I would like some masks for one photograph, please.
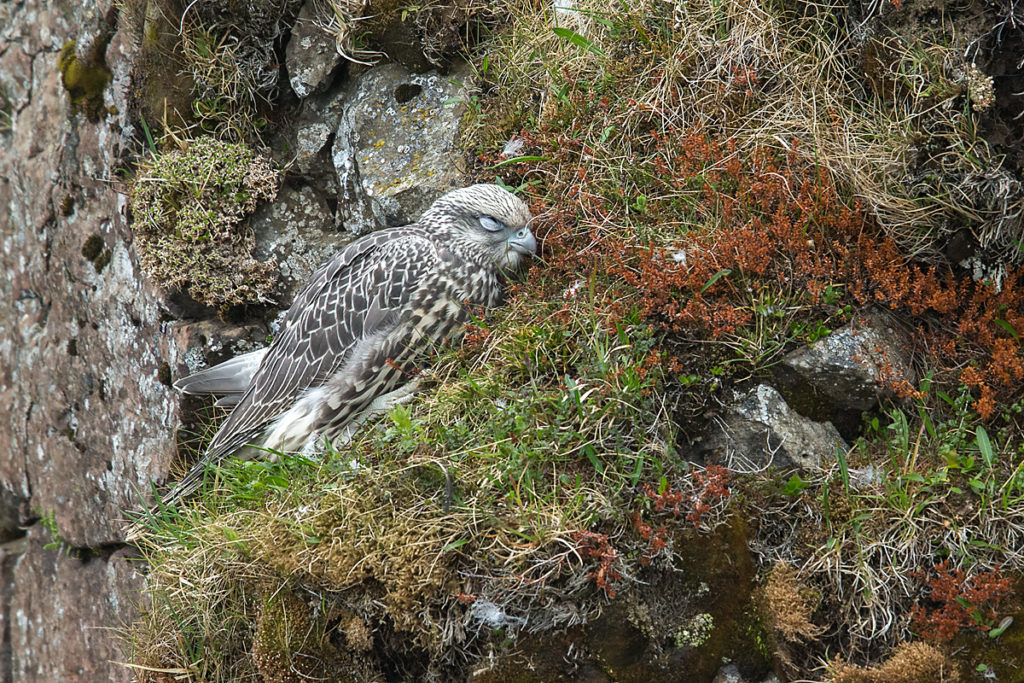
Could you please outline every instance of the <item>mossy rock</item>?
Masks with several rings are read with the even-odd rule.
[[[259,203],[276,197],[281,177],[269,160],[243,145],[227,143],[210,138],[200,138],[189,142],[185,149],[159,154],[140,168],[130,192],[131,209],[144,271],[162,288],[185,291],[200,304],[219,307],[269,302],[277,282],[276,261],[259,262],[252,257],[254,238],[246,222]]]
[[[562,631],[520,635],[497,665],[490,663],[473,673],[473,681],[485,681],[610,680],[644,682],[656,680],[710,681],[724,661],[733,661],[744,674],[756,680],[771,670],[771,653],[753,596],[755,570],[746,545],[746,529],[742,521],[735,518],[708,537],[680,527],[674,534],[673,545],[681,560],[676,567],[647,567],[633,588],[618,595],[604,609],[601,617],[586,625]]]
[[[58,58],[58,68],[61,72],[63,85],[69,96],[73,112],[81,111],[93,123],[97,122],[106,111],[103,104],[103,93],[113,77],[105,62],[105,51],[108,40],[97,38],[86,52],[87,56],[83,58],[78,55],[76,41],[72,40],[65,42]]]

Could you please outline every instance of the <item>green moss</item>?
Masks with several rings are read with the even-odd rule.
[[[97,234],[92,234],[84,243],[81,251],[82,255],[88,260],[94,262],[100,255],[105,245],[103,239]]]
[[[171,370],[169,364],[165,362],[159,364],[157,371],[157,375],[158,381],[166,386],[172,386],[172,379]]]
[[[112,253],[110,249],[106,247],[102,238],[99,235],[95,234],[89,237],[82,246],[82,254],[87,260],[91,261],[97,273],[102,272],[109,263],[111,259]]]
[[[76,52],[77,44],[73,39],[63,44],[58,60],[58,68],[62,75],[62,82],[69,96],[73,112],[82,111],[91,122],[97,122],[105,111],[103,103],[103,92],[111,80],[112,76],[105,62],[106,40],[97,39],[88,50],[88,57],[80,58]]]
[[[141,168],[129,194],[133,218],[132,226],[137,234],[143,269],[161,287],[184,290],[198,302],[216,307],[268,302],[276,282],[276,261],[258,262],[252,257],[254,238],[245,221],[261,201],[272,199],[277,193],[279,175],[266,158],[257,155],[244,145],[221,142],[212,138],[201,138],[190,142],[187,148],[159,154]]]
[[[98,273],[102,273],[102,272],[110,262],[112,255],[111,249],[105,249],[97,258],[93,263],[95,271]]]
[[[765,626],[760,611],[757,607],[752,605],[743,615],[739,622],[738,632],[742,641],[749,644],[765,662],[771,662],[773,655],[772,639]]]

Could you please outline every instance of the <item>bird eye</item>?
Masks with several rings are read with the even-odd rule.
[[[506,226],[500,221],[490,216],[482,216],[479,220],[482,226],[489,231],[494,232],[505,230]]]

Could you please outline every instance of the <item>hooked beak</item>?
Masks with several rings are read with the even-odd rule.
[[[537,248],[537,242],[529,227],[524,227],[508,240],[509,247],[515,251],[523,255],[532,255],[536,254]]]

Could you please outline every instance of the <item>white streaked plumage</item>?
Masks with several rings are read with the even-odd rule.
[[[286,451],[299,450],[314,434],[333,439],[346,435],[373,410],[382,410],[411,395],[410,381],[415,370],[436,344],[459,333],[470,317],[466,305],[493,306],[501,302],[503,277],[536,251],[529,210],[521,200],[496,185],[477,185],[450,192],[434,203],[415,224],[373,232],[349,244],[316,271],[297,296],[270,347],[231,360],[178,381],[175,386],[185,393],[218,395],[218,404],[235,406],[209,444],[203,456],[165,499],[166,504],[192,492],[201,480],[203,469],[250,444]],[[263,451],[248,449],[238,454],[252,456]]]

